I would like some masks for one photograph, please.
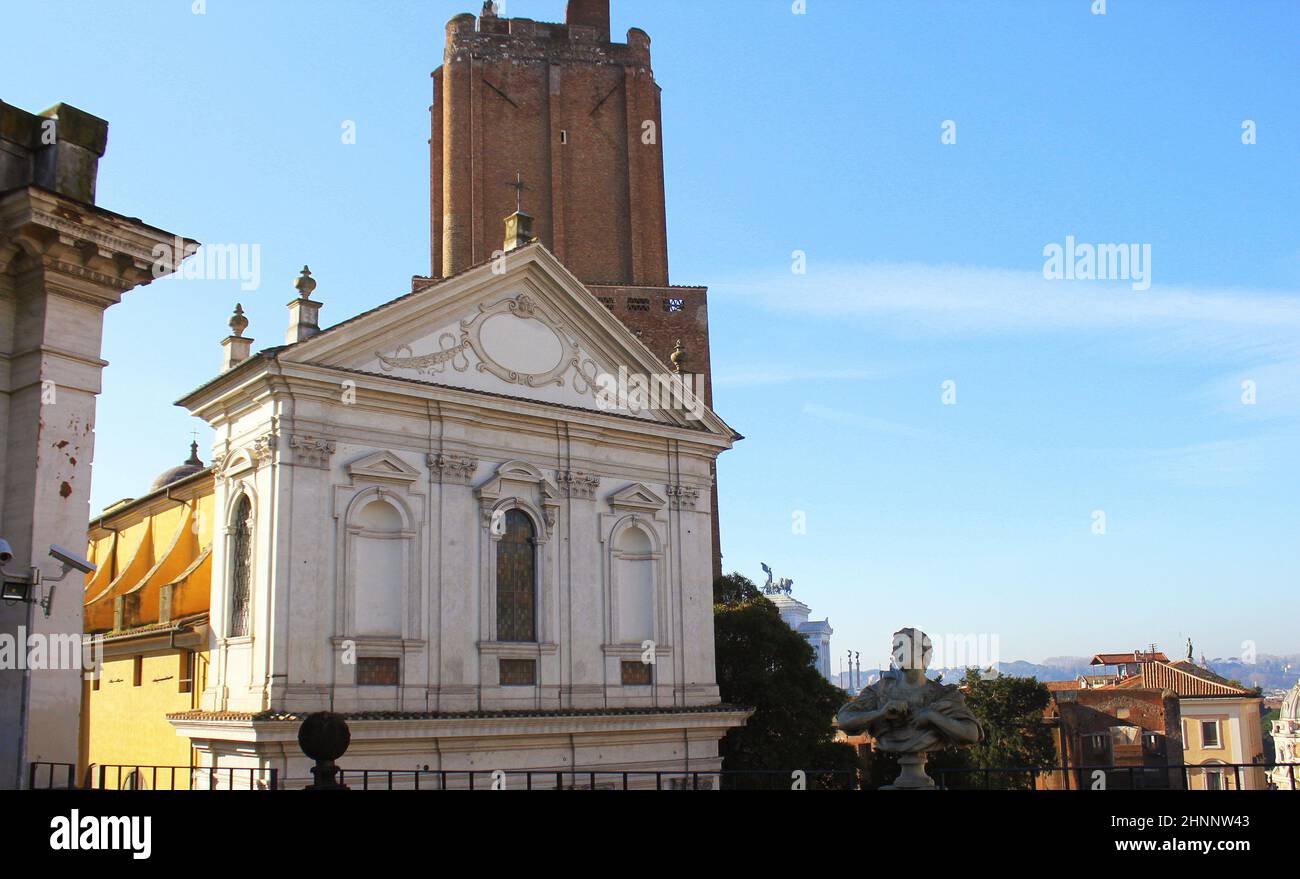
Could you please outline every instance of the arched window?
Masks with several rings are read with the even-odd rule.
[[[228,637],[245,637],[248,633],[251,566],[251,501],[247,495],[241,495],[235,506],[230,532],[229,581],[229,596]]]
[[[536,548],[535,530],[531,519],[520,510],[512,509],[505,513],[504,532],[496,546],[497,636],[498,641],[536,642]]]

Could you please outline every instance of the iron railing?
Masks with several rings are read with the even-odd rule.
[[[720,770],[716,771],[580,770],[437,770],[339,769],[339,781],[355,790],[754,790],[861,790],[864,776],[856,770]],[[1120,766],[1082,765],[1058,767],[928,768],[939,789],[1047,789],[1095,790],[1216,789],[1231,790],[1271,788],[1275,776],[1270,770],[1284,769],[1279,787],[1300,790],[1300,764],[1258,763],[1226,764],[1174,764],[1158,766]],[[308,777],[285,777],[275,768],[169,766],[134,764],[91,764],[79,778],[75,764],[40,762],[29,764],[29,789],[157,790],[274,790],[303,788],[312,782]]]
[[[29,765],[28,789],[44,789],[75,788],[95,790],[275,790],[280,788],[279,769],[273,768],[167,766],[138,764],[93,764],[87,767],[79,783],[75,764],[36,762]]]
[[[496,789],[541,790],[649,790],[781,790],[795,788],[852,790],[859,786],[855,770],[804,770],[798,777],[793,771],[771,770],[669,771],[621,770],[388,770],[342,769],[338,780],[353,789],[472,790]],[[286,780],[286,786],[296,786],[295,780]]]
[[[1256,763],[1183,764],[1119,766],[1107,765],[1076,765],[1046,768],[1021,767],[1011,768],[933,768],[928,771],[941,789],[1039,789],[1043,786],[1059,789],[1105,790],[1233,790],[1266,789],[1271,785],[1271,770],[1282,768],[1289,788],[1296,791],[1300,777],[1300,764]]]

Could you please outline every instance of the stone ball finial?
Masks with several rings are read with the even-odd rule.
[[[237,303],[228,324],[234,336],[240,337],[247,328],[249,324],[249,320],[245,317],[241,304]]]
[[[304,754],[311,759],[323,762],[333,762],[345,754],[350,744],[350,731],[343,716],[335,713],[322,711],[310,714],[303,720],[298,733],[299,744]]]
[[[317,283],[311,276],[310,269],[305,264],[299,276],[295,283],[295,287],[299,292],[301,298],[306,299],[310,297],[311,293],[315,290]]]

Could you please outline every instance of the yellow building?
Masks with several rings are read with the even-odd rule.
[[[84,604],[85,629],[100,664],[98,677],[84,684],[80,772],[92,785],[109,787],[188,788],[191,782],[189,771],[152,768],[196,766],[188,738],[178,736],[165,714],[196,708],[206,677],[213,512],[213,476],[197,457],[197,444],[192,444],[190,460],[161,474],[145,496],[115,503],[90,523],[88,556],[98,568],[86,581]]]
[[[1140,674],[1129,679],[1134,685],[1170,690],[1178,695],[1181,716],[1184,762],[1188,765],[1187,776],[1188,788],[1196,790],[1261,790],[1266,788],[1265,769],[1248,764],[1262,763],[1264,759],[1261,717],[1262,698],[1257,692],[1241,687],[1188,660],[1171,662],[1143,662]]]

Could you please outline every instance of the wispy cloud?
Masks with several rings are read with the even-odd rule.
[[[1220,376],[1209,382],[1198,395],[1213,411],[1237,417],[1244,421],[1266,421],[1300,416],[1300,358],[1271,363],[1257,363]]]
[[[876,434],[914,439],[924,439],[930,437],[926,431],[902,424],[818,404],[804,404],[802,411],[805,415],[822,420]]]
[[[1152,335],[1151,351],[1160,353],[1217,351],[1271,358],[1300,351],[1300,296],[1287,292],[1237,288],[1200,288],[1156,283],[1146,292],[1134,292],[1128,282],[1046,280],[1041,272],[952,265],[871,263],[811,266],[806,275],[774,275],[740,279],[713,287],[721,295],[748,297],[760,306],[778,312],[839,320],[863,319],[907,333],[922,332],[965,335],[1090,330],[1137,331]]]
[[[1269,455],[1258,439],[1236,439],[1191,444],[1163,449],[1129,452],[1129,464],[1142,475],[1163,481],[1198,487],[1237,487],[1248,484],[1267,469],[1263,459]]]

